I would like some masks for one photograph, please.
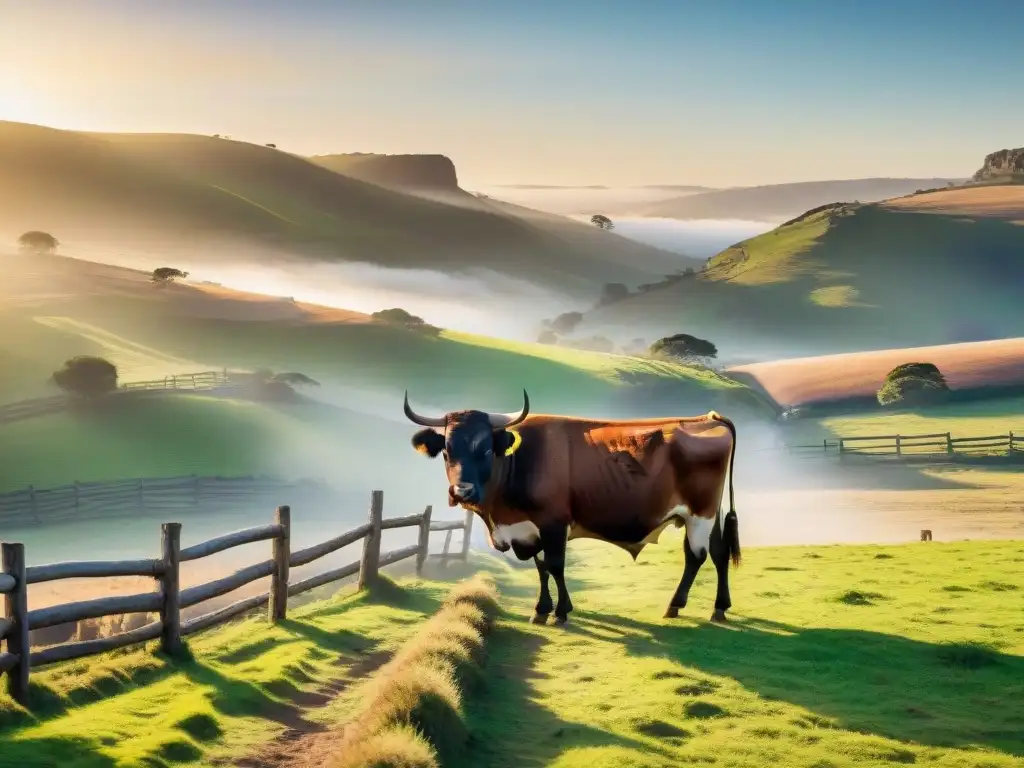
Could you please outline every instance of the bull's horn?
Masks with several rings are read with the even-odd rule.
[[[519,414],[489,414],[490,424],[496,428],[508,428],[516,425],[525,420],[529,413],[530,407],[528,395],[525,388],[523,392],[524,400],[524,404],[522,410]]]
[[[436,418],[424,417],[417,414],[412,410],[409,402],[407,389],[405,393],[404,409],[405,415],[414,423],[422,426],[431,427],[444,427],[446,423],[444,417]]]

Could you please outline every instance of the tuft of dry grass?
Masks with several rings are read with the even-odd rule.
[[[378,673],[365,684],[361,709],[345,729],[331,768],[413,768],[442,765],[458,759],[465,749],[469,736],[462,708],[464,693],[475,688],[481,679],[485,636],[492,628],[498,611],[497,594],[493,581],[485,575],[479,574],[452,589],[438,610]]]

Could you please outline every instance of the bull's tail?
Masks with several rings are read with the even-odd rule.
[[[741,553],[738,529],[738,517],[735,509],[734,486],[734,464],[737,440],[735,424],[731,420],[720,415],[716,411],[709,412],[709,417],[722,423],[729,429],[732,439],[728,470],[729,498],[729,510],[722,523],[722,537],[729,556],[735,566],[739,566],[741,561]]]

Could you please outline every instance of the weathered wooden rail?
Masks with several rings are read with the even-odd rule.
[[[19,526],[56,523],[82,519],[95,520],[137,515],[141,512],[152,516],[159,514],[175,515],[191,509],[212,508],[220,510],[238,506],[251,509],[254,503],[270,496],[300,500],[329,495],[327,487],[312,480],[288,480],[266,476],[223,477],[188,476],[126,479],[86,483],[78,482],[50,488],[30,487],[0,494],[0,524]]]
[[[1005,434],[981,436],[955,437],[949,432],[905,435],[842,436],[830,439],[826,438],[819,443],[800,445],[784,445],[780,448],[787,452],[807,456],[833,455],[842,458],[848,456],[903,457],[924,456],[1006,456],[1024,452],[1024,431],[1016,432],[1011,431]]]
[[[383,491],[373,491],[367,523],[328,540],[297,551],[291,549],[291,507],[277,507],[273,523],[229,533],[184,549],[180,547],[181,523],[163,523],[160,557],[139,560],[66,562],[27,566],[24,544],[3,542],[0,563],[0,592],[4,599],[4,617],[0,617],[0,641],[6,641],[5,651],[0,645],[0,675],[6,673],[8,691],[17,702],[29,705],[29,670],[63,660],[74,659],[159,638],[161,651],[173,656],[181,651],[184,637],[268,604],[271,623],[286,618],[288,598],[358,573],[358,589],[369,587],[382,568],[415,556],[417,572],[421,570],[428,557],[468,557],[473,513],[467,512],[463,520],[433,523],[430,505],[420,514],[383,519]],[[106,597],[29,610],[28,585],[62,579],[117,577],[122,576],[153,577],[157,591],[122,596]],[[159,613],[159,619],[144,626],[112,636],[31,650],[28,631],[105,616],[148,612]],[[204,584],[180,589],[180,565],[247,544],[268,540],[273,544],[270,558]],[[289,569],[306,565],[361,540],[364,544],[359,561],[291,583]],[[181,610],[226,594],[268,575],[271,579],[269,590],[182,622]],[[417,544],[381,553],[382,531],[415,526],[420,530]],[[430,532],[446,531],[444,551],[434,554],[429,553]],[[463,531],[461,552],[450,554],[448,548],[453,530]]]

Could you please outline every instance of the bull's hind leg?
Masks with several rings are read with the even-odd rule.
[[[540,592],[534,615],[530,622],[536,624],[545,624],[554,606],[549,590],[549,570],[548,570],[544,552],[543,551],[535,555],[534,560],[537,568],[540,581]]]
[[[717,588],[713,614],[711,620],[717,622],[727,622],[725,611],[732,607],[729,588],[729,563],[730,549],[724,538],[720,523],[717,519],[711,535],[710,546],[710,554],[717,573]]]
[[[711,536],[711,532],[715,522],[715,518],[706,518],[691,514],[685,514],[686,533],[684,544],[685,565],[683,575],[664,615],[665,618],[678,618],[679,610],[686,607],[689,592],[701,567],[707,559]]]

